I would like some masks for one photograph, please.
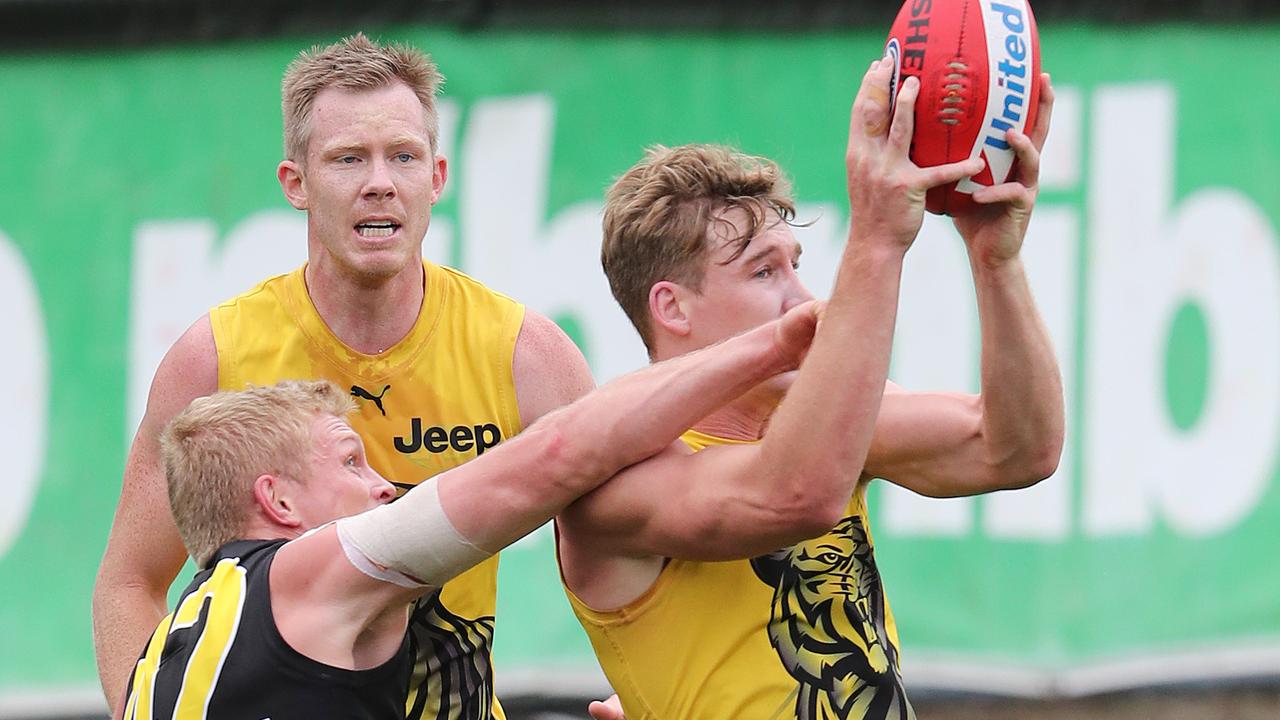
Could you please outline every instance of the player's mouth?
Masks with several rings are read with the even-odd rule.
[[[386,238],[392,236],[402,226],[394,221],[372,220],[357,224],[355,227],[357,234],[364,238],[375,239]]]

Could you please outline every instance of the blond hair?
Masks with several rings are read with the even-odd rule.
[[[783,222],[791,223],[796,213],[789,182],[775,162],[722,146],[697,144],[670,148],[659,145],[647,149],[642,160],[625,172],[606,192],[601,260],[613,294],[652,354],[652,331],[649,321],[648,296],[653,284],[667,279],[700,292],[704,273],[711,221],[721,222],[734,236],[738,247],[733,259],[740,255],[759,231],[773,220],[769,211],[776,212]],[[739,234],[720,212],[734,208],[746,210],[746,232]]]
[[[434,154],[438,147],[438,117],[435,105],[435,96],[444,79],[429,55],[415,48],[400,44],[385,45],[373,42],[361,32],[325,47],[313,46],[310,51],[303,51],[288,66],[282,82],[282,106],[284,121],[284,144],[286,159],[304,163],[311,130],[311,112],[316,96],[326,87],[353,90],[382,88],[398,81],[408,86],[416,95],[423,108],[431,150]]]
[[[329,381],[285,381],[269,387],[254,387],[238,392],[221,392],[195,400],[169,423],[160,438],[172,514],[187,550],[199,566],[203,566],[220,546],[240,537],[254,503],[252,487],[256,478],[266,473],[306,481],[306,459],[312,445],[311,426],[316,416],[329,415],[344,418],[355,408],[351,398]]]

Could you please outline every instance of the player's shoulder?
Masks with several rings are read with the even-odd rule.
[[[223,301],[215,306],[211,312],[217,314],[235,311],[265,301],[275,302],[285,291],[286,284],[302,273],[303,266],[287,272],[267,277],[252,287]]]
[[[584,372],[589,375],[582,352],[565,331],[555,322],[543,314],[533,310],[526,310],[516,343],[516,365],[525,364],[537,368],[545,373],[566,373],[571,377],[576,377]]]
[[[519,305],[518,301],[506,294],[492,288],[483,282],[456,268],[424,261],[424,265],[429,277],[437,278],[448,285],[451,289],[466,294],[469,299],[486,298],[499,303],[508,303]]]
[[[165,425],[195,398],[210,395],[218,390],[218,362],[216,345],[209,317],[206,313],[198,319],[171,345],[156,368],[149,388],[144,412],[138,428],[138,437],[158,438]]]
[[[594,380],[585,358],[576,344],[553,320],[535,311],[526,311],[514,348],[512,368],[522,423],[526,426],[541,416],[586,394],[594,388]]]
[[[162,359],[153,379],[152,393],[175,394],[187,400],[214,392],[217,388],[217,349],[210,314],[206,313],[199,318],[176,340]]]

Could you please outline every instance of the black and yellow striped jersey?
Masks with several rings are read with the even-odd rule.
[[[405,717],[404,699],[413,666],[408,632],[397,654],[377,668],[357,671],[334,667],[303,656],[286,643],[274,622],[269,585],[269,573],[273,558],[286,541],[249,540],[225,544],[185,590],[174,611],[158,625],[139,660],[129,684],[123,717],[127,720],[185,720],[195,718],[250,720],[305,720],[324,717],[387,720]]]
[[[425,292],[417,321],[406,337],[384,352],[370,356],[346,346],[326,325],[309,297],[303,268],[271,279],[209,312],[217,349],[219,390],[242,390],[248,385],[270,385],[282,379],[327,379],[350,391],[359,408],[349,419],[353,428],[362,436],[370,465],[404,492],[426,479],[472,459],[522,430],[512,371],[514,349],[524,318],[524,306],[455,270],[424,262]],[[503,720],[505,716],[494,694],[491,650],[494,637],[498,556],[494,556],[446,583],[442,592],[422,598],[412,613],[410,642],[417,658],[411,689],[400,697],[409,720]]]

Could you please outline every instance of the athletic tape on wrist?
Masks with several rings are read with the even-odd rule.
[[[345,553],[355,567],[371,577],[406,587],[441,586],[448,580],[488,558],[491,554],[477,547],[458,532],[446,515],[439,501],[438,476],[425,481],[393,503],[336,521],[338,534]],[[401,576],[388,575],[389,570]]]

